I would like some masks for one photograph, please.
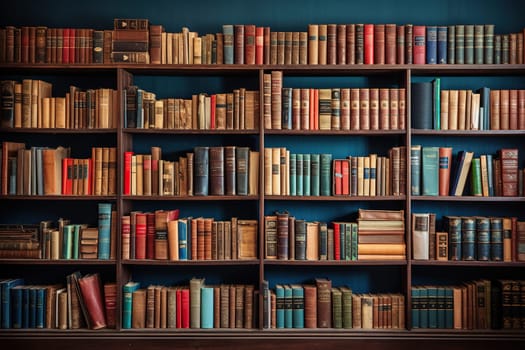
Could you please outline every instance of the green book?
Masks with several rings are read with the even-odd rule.
[[[284,285],[284,327],[287,328],[293,328],[293,299],[292,288],[288,285]]]
[[[320,196],[329,196],[332,190],[331,181],[331,172],[332,154],[321,154],[320,157]]]
[[[342,296],[342,314],[343,328],[347,329],[352,328],[352,290],[348,287],[344,286],[339,288],[341,290]]]
[[[83,225],[74,225],[73,237],[72,244],[72,259],[79,259],[79,251],[80,243],[79,245],[80,239],[80,233],[82,226]]]
[[[428,328],[428,288],[426,287],[422,287],[420,288],[419,299],[419,320],[420,328]]]
[[[445,328],[450,329],[452,329],[454,325],[454,303],[453,288],[449,287],[445,287],[447,288],[444,288],[445,298]]]
[[[465,45],[465,25],[456,25],[455,34],[456,34],[455,39],[455,63],[458,64],[464,64],[465,62],[464,57],[465,57],[464,53]]]
[[[311,194],[311,155],[309,154],[303,154],[303,195],[306,196],[310,196]]]
[[[416,196],[421,195],[421,190],[420,186],[421,180],[421,145],[412,145],[411,148],[410,159],[411,165],[410,163],[411,169],[411,195]]]
[[[333,328],[343,328],[342,305],[342,294],[339,288],[333,288],[331,289],[332,305],[332,322]]]
[[[358,258],[358,224],[356,223],[351,223],[351,260],[355,262]]]
[[[474,62],[474,25],[465,25],[464,28],[465,28],[464,35],[464,63],[467,64],[473,64]]]
[[[295,153],[291,153],[289,159],[289,183],[290,195],[293,196],[297,195],[297,187],[296,183],[297,179],[297,168],[296,166],[297,156]]]
[[[278,284],[275,286],[276,304],[276,328],[284,328],[285,324],[284,313],[284,289],[283,285]]]
[[[474,25],[474,64],[483,64],[484,62],[484,25]]]
[[[440,124],[441,124],[440,120],[441,114],[441,95],[440,78],[436,78],[432,81],[433,95],[433,129],[436,130],[440,130],[441,128]]]
[[[310,191],[312,196],[319,196],[320,194],[320,154],[311,154],[310,165],[311,188]]]
[[[296,284],[291,285],[292,293],[292,306],[293,328],[304,328],[304,289],[301,285]]]
[[[471,164],[470,180],[471,188],[471,195],[476,196],[482,196],[481,175],[481,170],[480,159],[479,157],[477,158],[473,158]]]
[[[62,258],[65,259],[72,259],[73,243],[73,236],[75,228],[75,225],[69,224],[70,225],[65,225],[63,229],[63,239],[62,244],[63,242],[62,251]]]
[[[439,147],[422,147],[422,195],[431,196],[437,196],[439,187]]]
[[[344,228],[345,232],[344,237],[345,235],[344,243],[345,241],[345,259],[343,260],[352,260],[352,252],[353,254],[352,245],[352,223],[344,223]]]
[[[304,195],[303,186],[303,154],[297,154],[296,157],[296,195],[298,196],[302,196]]]

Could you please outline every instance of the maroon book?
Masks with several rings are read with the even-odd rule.
[[[147,222],[146,213],[136,213],[136,224],[135,228],[136,232],[135,241],[135,259],[146,259],[146,244]]]
[[[105,307],[107,322],[107,328],[116,328],[116,322],[117,288],[117,283],[105,283],[104,286],[104,293]]]
[[[373,41],[374,43],[373,54],[374,58],[372,63],[377,64],[385,64],[385,24],[376,24],[374,27]],[[365,42],[365,56],[366,54],[366,40]],[[366,25],[365,27],[365,39],[366,37]]]
[[[413,64],[425,64],[426,60],[426,26],[418,26],[414,25],[413,28]]]
[[[244,62],[246,64],[255,64],[256,58],[256,44],[255,39],[256,33],[256,29],[255,25],[244,25],[244,41],[245,39],[244,46],[245,55]]]
[[[155,239],[155,214],[153,213],[146,213],[146,259],[154,259],[155,257],[154,243]]]
[[[234,63],[237,64],[244,64],[244,36],[245,26],[243,25],[235,25],[234,28]]]
[[[98,274],[90,274],[83,277],[78,280],[84,303],[86,307],[90,323],[92,329],[99,329],[104,328],[107,326],[104,309],[104,305],[101,292],[100,278]]]

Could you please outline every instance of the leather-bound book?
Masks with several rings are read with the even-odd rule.
[[[398,25],[396,28],[396,39],[395,37],[396,45],[396,63],[399,64],[405,64],[405,54],[406,38],[405,34],[406,30],[404,25]]]
[[[359,130],[360,128],[360,89],[356,88],[351,88],[350,91],[350,130]]]
[[[331,302],[331,292],[332,284],[330,280],[323,278],[318,278],[315,280],[317,288],[317,328],[330,328],[331,326],[332,315],[331,314],[332,309]]]
[[[379,110],[379,103],[380,99],[379,94],[379,88],[369,88],[369,124],[370,130],[379,130],[380,123]],[[397,99],[396,102],[397,104]]]
[[[233,39],[234,47],[234,63],[237,64],[244,64],[244,48],[245,42],[244,44],[245,30],[244,25],[234,25],[234,41]]]
[[[309,24],[308,27],[308,64],[314,65],[315,64],[319,64],[319,24]]]
[[[117,303],[117,283],[105,283],[104,286],[104,298],[107,323],[107,328],[116,328]]]
[[[413,64],[425,64],[426,60],[426,27],[421,25],[413,25]]]
[[[224,147],[220,146],[215,147],[209,147],[209,175],[210,195],[224,195],[224,156]]]
[[[396,64],[396,24],[385,24],[384,27],[385,32],[384,33],[384,43],[385,41],[384,50],[384,63],[389,64]]]
[[[499,151],[499,155],[501,163],[501,170],[502,192],[502,196],[518,196],[518,173],[518,149],[502,149]]]
[[[244,64],[255,64],[256,48],[256,40],[255,42],[256,29],[255,25],[244,25]]]
[[[355,24],[355,64],[363,64],[364,62],[364,24]]]
[[[366,88],[359,88],[359,103],[360,107],[359,112],[359,130],[370,130],[370,89]]]
[[[99,329],[107,327],[104,309],[104,305],[101,293],[101,286],[99,274],[89,274],[79,279],[78,281],[82,295],[90,319],[91,329]]]
[[[209,179],[209,147],[199,147],[194,148],[194,194],[198,196],[204,196],[208,195],[209,191],[208,183]]]
[[[326,64],[333,65],[337,64],[337,48],[338,42],[337,29],[337,25],[335,24],[328,24],[327,27],[327,45]]]
[[[249,188],[249,175],[251,164],[249,159],[250,151],[248,147],[235,147],[235,157],[234,164],[235,167],[233,176],[235,177],[235,183],[236,187],[235,192],[238,195],[248,195]]]
[[[288,247],[289,239],[289,235],[288,237],[289,232],[288,228],[289,216],[288,212],[276,212],[277,228],[277,258],[283,260],[288,260],[289,246]]]
[[[355,64],[356,62],[356,25],[354,24],[347,24],[346,27],[346,64]]]
[[[303,285],[304,293],[304,328],[317,328],[317,287],[314,285]]]
[[[346,38],[347,32],[346,25],[344,24],[338,24],[336,27],[337,32],[336,37],[336,49],[337,57],[336,64],[346,64],[346,52],[347,36]]]
[[[373,35],[373,46],[374,44],[373,53],[374,57],[373,60],[373,64],[385,64],[385,24],[375,24],[373,27],[374,32]]]
[[[132,292],[132,313],[131,318],[132,322],[131,324],[131,328],[146,328],[146,314],[147,294],[146,289],[139,289]]]
[[[374,51],[374,24],[365,24],[363,28],[363,44],[364,60],[364,64],[375,64],[374,60],[375,56]],[[383,44],[384,46],[384,39]]]

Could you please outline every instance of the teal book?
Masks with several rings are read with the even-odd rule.
[[[11,289],[12,321],[12,328],[18,329],[23,327],[23,291],[27,286],[20,285]]]
[[[79,259],[80,241],[80,235],[81,227],[83,226],[76,224],[78,225],[74,225],[73,235],[72,240],[72,251],[71,258],[74,259]]]
[[[285,285],[284,288],[284,321],[285,328],[293,328],[293,298],[292,289],[289,285]]]
[[[320,154],[311,154],[311,158],[310,160],[311,164],[310,168],[311,186],[311,195],[314,196],[319,196],[320,194]]]
[[[62,244],[63,242],[62,251],[62,259],[68,259],[66,260],[72,259],[73,242],[73,238],[74,228],[75,225],[69,224],[70,225],[65,225],[63,229],[63,235]]]
[[[98,246],[98,259],[109,259],[110,255],[110,244],[111,222],[111,203],[98,203],[98,227],[99,231]]]
[[[204,147],[199,146],[194,148],[194,194],[197,196],[207,196],[209,192],[209,147]]]
[[[428,328],[438,328],[438,288],[430,286],[425,289],[427,289],[427,298],[428,320]]]
[[[454,325],[454,303],[453,288],[449,287],[445,287],[444,289],[445,297],[445,328],[450,329],[452,329]]]
[[[446,328],[446,296],[445,292],[446,288],[444,287],[438,287],[437,289],[436,287],[437,293],[437,328],[442,329]]]
[[[233,64],[234,62],[234,32],[233,25],[232,25],[227,24],[223,25],[223,52],[224,58],[223,62],[226,64]]]
[[[122,314],[122,329],[130,329],[132,324],[132,305],[133,297],[132,299],[133,292],[140,288],[140,283],[131,281],[126,283],[123,287],[123,291]]]
[[[358,258],[358,224],[356,223],[351,223],[351,241],[352,239],[351,248],[351,260],[355,262]]]
[[[503,218],[490,218],[490,260],[495,261],[503,261]]]
[[[478,158],[473,158],[471,163],[470,180],[470,185],[471,195],[474,196],[482,196],[481,175],[481,171],[480,158],[476,157]]]
[[[283,285],[278,284],[275,286],[276,302],[276,328],[281,329],[285,327],[284,305],[284,289]]]
[[[188,224],[191,220],[183,219],[179,219],[178,222],[179,247],[179,260],[187,260],[189,259],[188,252],[192,252],[189,248],[189,242],[191,241],[188,237]]]
[[[465,25],[456,25],[455,32],[455,64],[464,64],[465,62],[465,58],[464,60],[465,54],[464,52],[465,48]]]
[[[138,89],[137,92],[136,108],[137,108],[136,124],[136,128],[144,128],[144,95],[145,91],[141,89]],[[133,127],[129,125],[128,123],[128,127]]]
[[[289,169],[290,175],[289,181],[290,195],[292,196],[296,196],[297,194],[297,183],[296,185],[297,177],[297,165],[296,167],[297,156],[295,153],[291,153],[289,159]]]
[[[331,181],[331,172],[332,154],[321,154],[320,157],[320,196],[329,196],[332,190]]]
[[[428,328],[428,288],[426,287],[421,287],[419,293],[419,322],[420,328]]]
[[[45,316],[46,304],[46,288],[44,287],[36,287],[36,328],[44,328],[46,320],[45,322],[46,314]]]
[[[422,162],[422,195],[431,196],[437,196],[439,187],[439,147],[422,147],[422,154],[421,158]]]
[[[303,186],[303,154],[297,154],[296,157],[296,192],[297,196],[302,196],[304,195]]]
[[[1,282],[0,287],[1,285],[1,294],[2,292],[1,299],[2,304],[1,311],[1,324],[2,328],[7,329],[12,328],[11,309],[11,289],[19,285],[23,285],[23,279],[19,278],[12,279],[6,280]]]
[[[447,63],[450,64],[455,64],[455,25],[449,25],[448,27],[447,40]]]
[[[465,260],[469,261],[476,260],[476,227],[475,218],[471,217],[463,217],[461,223],[461,230],[462,234],[461,239],[461,243],[462,251],[461,260]]]
[[[426,64],[436,64],[437,62],[437,26],[433,26],[427,25],[426,28]]]
[[[421,288],[419,287],[412,287],[411,292],[411,314],[412,328],[421,328],[420,323],[420,292]]]
[[[303,195],[306,196],[310,196],[311,194],[311,154],[303,154]]]
[[[214,287],[204,287],[204,285],[201,289],[201,308],[200,306],[201,314],[201,328],[206,329],[210,329],[214,327]]]
[[[441,119],[440,121],[441,113],[441,93],[440,78],[435,78],[432,82],[433,97],[433,101],[432,105],[433,109],[432,113],[433,115],[433,129],[436,130],[440,130],[441,128]]]
[[[413,196],[417,196],[421,195],[421,145],[412,145],[411,148],[410,158],[411,180],[411,193]]]
[[[292,310],[293,324],[293,328],[304,328],[304,290],[302,286],[293,284],[295,285],[291,285],[292,293],[292,304],[293,312]]]

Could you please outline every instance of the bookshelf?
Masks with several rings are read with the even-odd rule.
[[[83,273],[100,272],[104,282],[117,281],[117,328],[99,331],[42,329],[0,330],[0,339],[11,347],[26,348],[37,344],[44,348],[109,346],[116,349],[154,344],[160,348],[221,348],[246,347],[261,349],[285,345],[292,349],[327,347],[418,348],[425,346],[433,349],[470,346],[489,348],[504,342],[510,349],[523,347],[525,340],[522,330],[483,330],[411,329],[411,290],[412,286],[429,284],[448,285],[476,279],[525,279],[522,262],[450,261],[427,261],[411,260],[411,213],[436,212],[440,220],[447,215],[511,215],[523,220],[524,197],[415,196],[410,193],[410,171],[405,175],[405,194],[373,196],[309,196],[271,195],[264,193],[264,148],[282,146],[295,153],[330,153],[336,158],[374,153],[385,155],[391,146],[407,147],[406,159],[410,160],[410,145],[436,146],[454,144],[454,151],[465,148],[480,153],[514,147],[520,150],[519,166],[523,167],[523,130],[474,131],[466,130],[420,130],[411,128],[410,87],[412,82],[440,78],[446,89],[476,89],[484,85],[496,88],[523,88],[525,69],[523,64],[470,65],[269,65],[39,64],[0,64],[1,79],[40,79],[53,82],[53,94],[64,95],[70,84],[86,88],[112,88],[121,92],[132,83],[163,98],[187,96],[201,92],[222,93],[241,87],[263,92],[263,75],[275,71],[283,72],[283,87],[298,88],[406,88],[406,130],[270,130],[263,127],[262,112],[257,130],[197,130],[135,129],[123,127],[123,100],[119,106],[118,128],[83,130],[25,128],[1,130],[2,140],[17,141],[40,146],[70,146],[81,157],[87,156],[92,146],[117,147],[117,194],[105,196],[55,196],[1,195],[0,200],[8,210],[0,216],[0,223],[26,222],[29,214],[31,222],[67,216],[72,222],[96,225],[96,205],[102,202],[113,203],[118,218],[131,212],[180,209],[181,217],[201,216],[224,220],[234,217],[258,220],[257,260],[194,260],[185,261],[122,259],[119,234],[116,258],[111,260],[71,260],[1,259],[2,277],[23,277],[35,284],[63,282],[67,274],[79,270]],[[329,277],[334,286],[350,285],[358,293],[400,293],[405,296],[406,326],[402,329],[264,329],[260,323],[252,329],[122,329],[122,286],[131,279],[142,284],[187,285],[192,277],[205,277],[208,284],[233,283],[252,284],[258,291],[263,280],[269,280],[271,289],[278,283],[311,283],[316,277]],[[274,260],[265,258],[264,216],[286,209],[299,218],[325,221],[356,220],[358,208],[404,210],[407,259],[402,260],[340,261]],[[229,146],[244,146],[259,151],[259,194],[246,196],[230,195],[187,196],[126,195],[123,190],[124,152],[149,153],[152,146],[161,146],[167,159],[173,160],[197,146]],[[205,33],[217,32],[220,24],[256,22],[284,30],[305,30],[307,23],[419,23],[422,15],[429,16],[422,23],[465,23],[473,21],[468,9],[478,5],[475,1],[447,2],[442,6],[408,1],[395,10],[388,1],[375,0],[372,5],[352,3],[344,6],[355,13],[351,19],[331,9],[320,18],[308,12],[315,7],[314,1],[283,3],[283,14],[276,15],[265,6],[257,5],[259,12],[247,11],[240,0],[232,3],[239,8],[233,14],[210,1],[203,4],[219,15],[213,22],[192,14],[190,25]],[[107,11],[75,20],[79,26],[109,28],[114,17],[136,18],[143,5],[132,6],[130,11],[117,3],[107,4]],[[521,19],[500,8],[496,1],[486,1],[479,23],[496,23],[498,31],[509,32],[523,29]],[[44,24],[52,26],[71,26],[67,15],[55,17],[54,12],[61,4],[57,1],[39,16],[30,14],[0,17],[1,25]],[[180,15],[194,11],[190,3],[178,3],[175,19],[160,11],[143,16],[173,31],[182,22]],[[296,23],[286,12],[298,11],[305,17]],[[172,9],[172,5],[165,0],[159,8]],[[516,1],[507,6],[522,9],[523,5]],[[98,6],[85,4],[86,10],[91,11]],[[450,16],[446,9],[456,12],[458,17]],[[377,7],[391,10],[375,12]],[[264,306],[260,297],[258,307]],[[343,6],[334,2],[331,7]]]

